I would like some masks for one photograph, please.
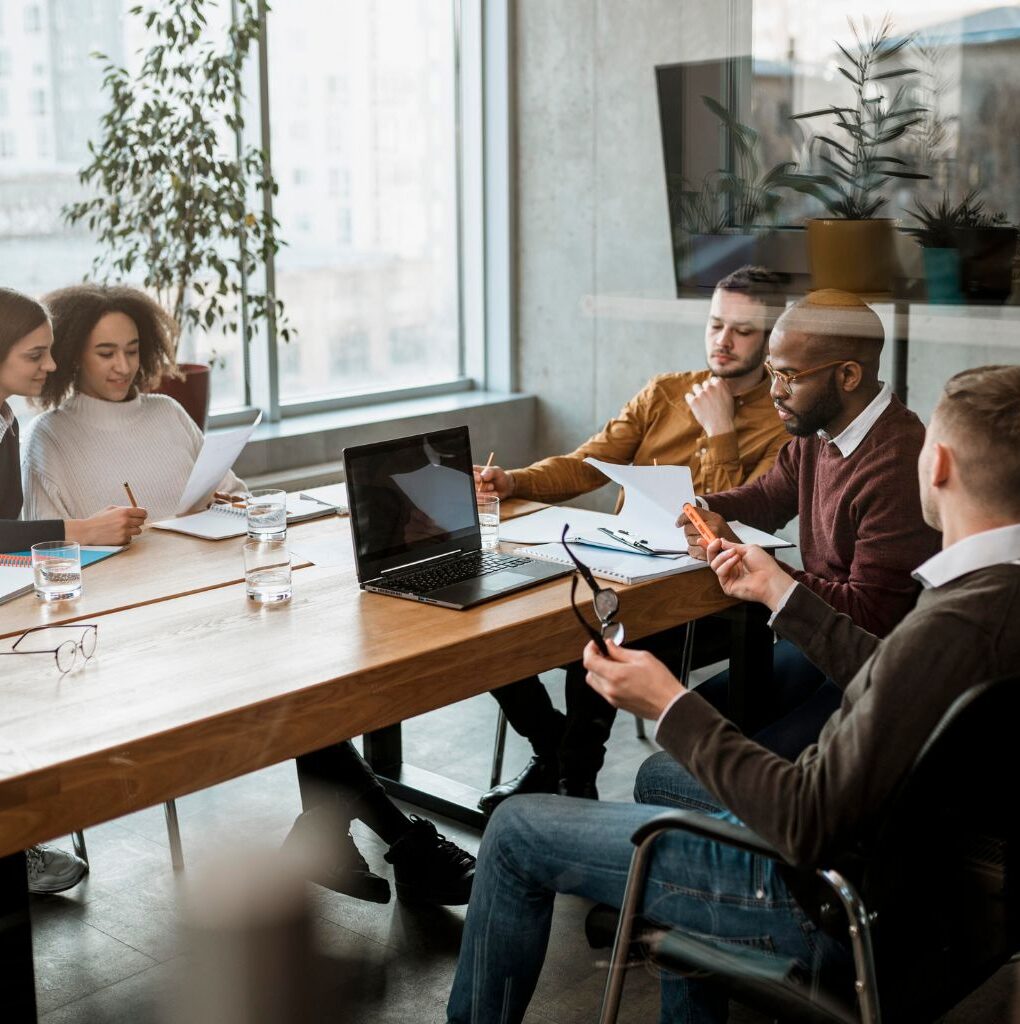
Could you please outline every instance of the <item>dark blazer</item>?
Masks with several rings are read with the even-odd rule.
[[[23,502],[18,425],[16,418],[0,440],[0,553],[26,550],[33,544],[48,540],[61,540],[65,537],[63,520],[47,520],[25,521],[19,520]]]

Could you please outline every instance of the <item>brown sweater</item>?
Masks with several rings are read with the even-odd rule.
[[[695,383],[709,379],[710,370],[692,372],[663,374],[652,379],[602,430],[568,455],[554,456],[512,472],[516,497],[558,504],[607,484],[607,478],[582,460],[590,456],[610,463],[645,465],[689,465],[697,494],[736,487],[759,476],[771,467],[788,436],[773,407],[767,379],[735,399],[734,432],[708,437],[684,399]]]
[[[792,575],[853,621],[879,636],[885,636],[912,608],[919,590],[910,572],[939,549],[939,534],[923,522],[917,480],[917,458],[926,433],[920,420],[894,397],[856,449],[846,459],[835,445],[817,436],[795,439],[782,450],[773,469],[752,483],[730,491],[705,497],[709,508],[730,520],[737,520],[773,533],[799,514],[799,544],[805,570],[789,569]]]
[[[694,691],[677,700],[659,728],[656,739],[733,813],[795,865],[809,866],[838,857],[864,838],[943,714],[957,697],[972,685],[1020,671],[1020,564],[1000,564],[972,572],[921,595],[915,608],[883,642],[861,629],[802,586],[798,586],[774,622],[777,632],[791,641],[844,690],[842,706],[826,723],[817,742],[792,763],[755,744]]]

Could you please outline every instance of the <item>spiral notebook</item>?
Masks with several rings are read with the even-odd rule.
[[[217,540],[243,536],[247,533],[246,511],[243,507],[221,504],[216,504],[201,512],[152,523],[153,527],[207,539]],[[292,493],[287,495],[287,525],[336,514],[342,510],[336,505],[315,497],[308,497],[304,494]]]
[[[578,553],[588,566],[594,576],[629,585],[652,579],[673,575],[706,567],[706,563],[687,555],[672,559],[621,551],[617,552],[604,548],[585,545]],[[514,553],[529,556],[538,560],[573,566],[572,562],[558,542],[515,549]]]

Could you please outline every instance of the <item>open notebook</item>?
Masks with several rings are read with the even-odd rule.
[[[34,583],[30,552],[17,552],[8,554],[0,554],[0,605],[32,591]],[[120,552],[124,548],[118,547],[82,547],[80,551],[82,568],[86,567]]]
[[[203,511],[154,523],[153,527],[207,539],[217,540],[243,536],[247,533],[246,509],[224,504],[216,504]],[[346,503],[340,504],[345,495],[338,491],[332,491],[329,500],[319,496],[319,490],[326,492],[327,488],[318,488],[299,493],[287,494],[287,524],[291,525],[305,521],[346,512]]]

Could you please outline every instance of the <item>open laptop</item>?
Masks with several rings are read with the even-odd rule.
[[[482,551],[480,526],[476,507],[468,428],[463,426],[376,443],[349,447],[343,452],[358,580],[364,590],[456,609],[467,608],[572,572],[571,568],[495,551]]]

